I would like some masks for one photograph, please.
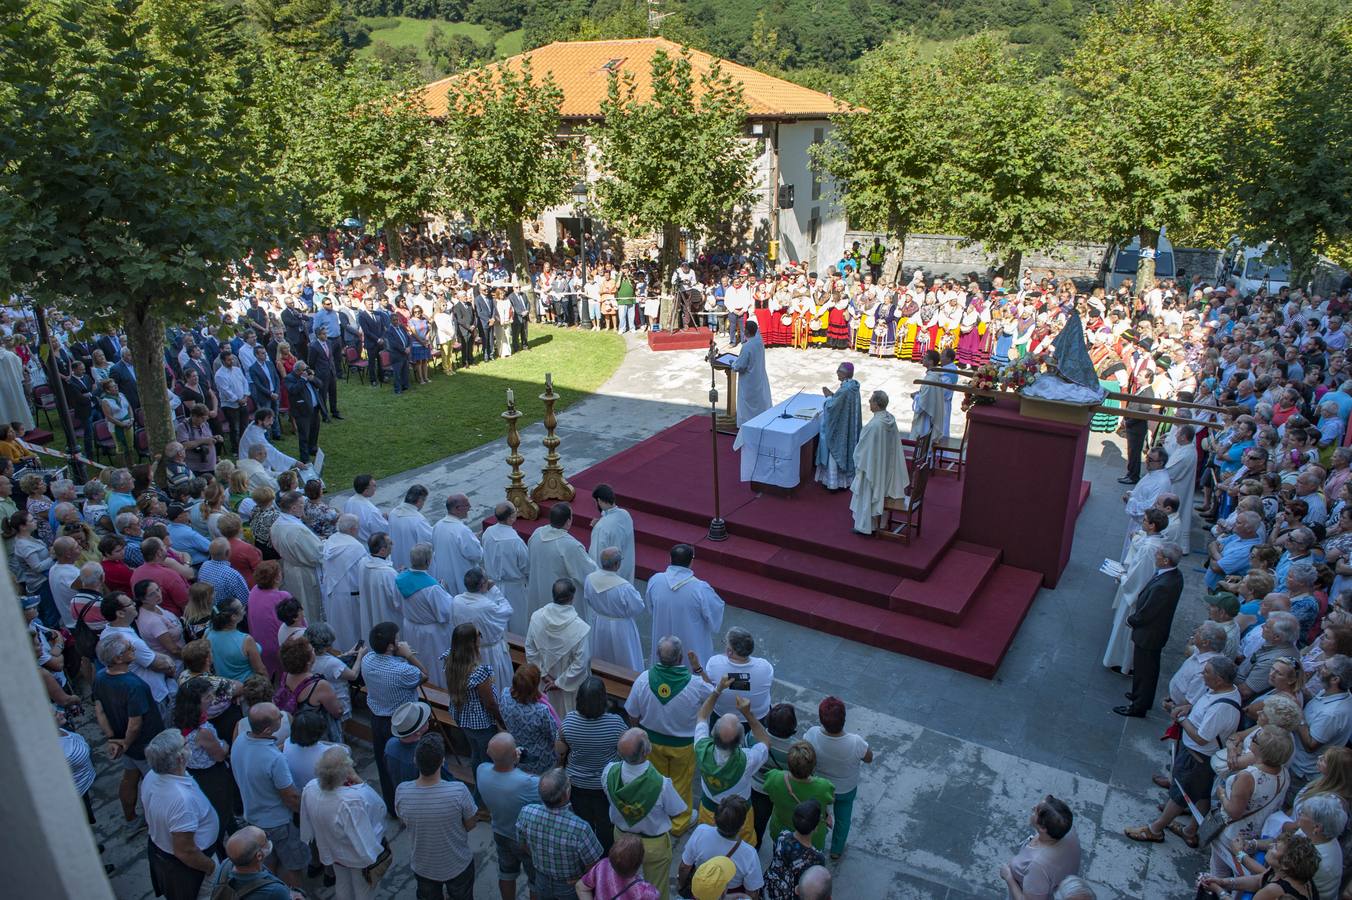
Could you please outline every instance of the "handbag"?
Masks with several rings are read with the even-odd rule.
[[[362,874],[368,885],[374,888],[392,864],[393,858],[388,842],[382,838],[382,850],[374,862],[362,869]]]
[[[1229,825],[1241,823],[1264,811],[1271,801],[1235,820],[1231,820],[1220,805],[1213,805],[1198,827],[1197,838],[1199,847],[1206,846],[1216,839]],[[1284,797],[1286,793],[1285,770],[1278,777],[1278,785],[1273,797]]]

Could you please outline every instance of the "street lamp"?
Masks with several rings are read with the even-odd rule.
[[[573,188],[574,206],[579,221],[579,254],[581,265],[581,276],[584,294],[586,289],[587,271],[586,238],[586,225],[588,186],[585,179],[576,183]]]

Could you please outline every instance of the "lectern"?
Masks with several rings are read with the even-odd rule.
[[[725,412],[716,417],[716,430],[720,433],[736,435],[738,430],[737,419],[737,373],[732,367],[738,358],[736,354],[725,353],[712,358],[711,363],[714,369],[723,371],[726,377],[726,391]]]

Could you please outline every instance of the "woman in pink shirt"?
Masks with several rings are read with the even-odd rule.
[[[579,900],[611,900],[657,900],[660,896],[658,889],[643,878],[642,868],[644,849],[641,839],[633,834],[620,834],[611,846],[608,856],[598,861],[575,885]]]
[[[281,578],[281,564],[275,560],[265,560],[258,565],[254,572],[256,583],[249,595],[247,618],[250,634],[258,644],[263,661],[271,677],[275,680],[281,677],[282,670],[279,653],[278,635],[281,623],[276,611],[277,606],[282,600],[292,597],[289,593],[278,588]]]

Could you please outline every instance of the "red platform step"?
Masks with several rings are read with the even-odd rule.
[[[697,349],[707,349],[713,335],[709,328],[698,328],[678,331],[649,331],[647,335],[647,342],[650,350],[659,351]]]

